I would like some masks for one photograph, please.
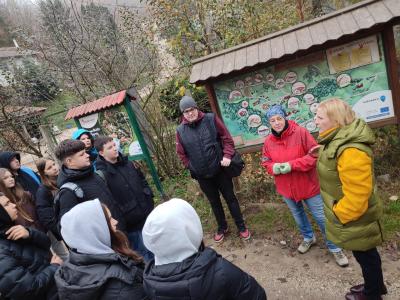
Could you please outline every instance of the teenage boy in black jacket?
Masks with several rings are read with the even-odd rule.
[[[101,136],[96,138],[94,145],[99,154],[96,163],[97,172],[103,172],[105,181],[115,200],[115,204],[121,212],[126,225],[127,235],[133,249],[142,255],[147,262],[154,257],[144,246],[141,232],[147,217],[154,208],[153,194],[142,172],[134,166],[133,162],[129,161],[127,157],[118,152],[117,146],[111,137]]]
[[[62,188],[59,193],[57,206],[59,207],[58,222],[60,221],[62,216],[77,204],[88,200],[92,200],[97,198],[109,208],[112,214],[119,222],[118,226],[120,230],[125,230],[125,225],[124,221],[121,217],[121,213],[116,205],[112,194],[103,179],[95,172],[88,155],[85,150],[85,144],[79,140],[68,139],[61,142],[58,146],[55,152],[56,157],[62,164],[62,166],[57,181],[57,185],[60,189],[65,183],[71,183],[75,184],[81,193],[72,190],[68,188]]]

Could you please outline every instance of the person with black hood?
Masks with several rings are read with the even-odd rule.
[[[72,139],[82,141],[85,145],[85,150],[88,155],[89,153],[89,157],[91,162],[96,169],[96,167],[95,162],[97,158],[98,154],[94,146],[94,140],[95,140],[92,134],[87,130],[81,128],[73,132],[72,137]]]
[[[121,230],[125,229],[125,225],[118,207],[116,207],[114,198],[103,179],[95,172],[90,161],[89,156],[85,150],[85,146],[82,141],[69,139],[61,142],[57,147],[55,153],[56,157],[62,164],[57,181],[57,185],[60,190],[57,196],[58,199],[55,204],[57,217],[59,221],[63,215],[76,205],[82,202],[98,198],[100,201],[108,206],[114,216],[118,219]],[[71,186],[68,188],[63,188],[67,185]]]
[[[36,194],[38,188],[41,182],[39,175],[37,174],[30,168],[25,166],[21,166],[21,157],[19,153],[15,152],[9,152],[8,151],[0,153],[0,167],[9,169],[13,175],[17,183],[19,183],[25,191],[28,191],[32,196],[34,198]]]
[[[148,217],[143,229],[143,238],[145,246],[154,253],[155,259],[146,265],[144,276],[144,288],[149,298],[155,300],[167,299],[196,300],[210,299],[215,300],[267,300],[266,294],[264,290],[254,278],[219,255],[213,249],[203,246],[203,232],[200,219],[193,207],[186,201],[175,198],[163,203],[156,207]]]
[[[132,248],[144,257],[146,262],[153,258],[152,253],[144,246],[141,232],[146,219],[154,207],[153,194],[146,179],[141,171],[125,156],[118,152],[117,146],[113,138],[104,136],[98,136],[95,141],[95,147],[99,154],[96,162],[97,168],[97,172],[102,172],[107,185],[114,197],[115,203],[123,214],[126,226],[126,232]]]
[[[127,237],[116,228],[117,222],[112,216],[108,208],[97,199],[76,205],[61,218],[61,233],[64,240],[71,249],[69,258],[57,272],[55,278],[60,300],[90,300],[94,299],[101,300],[115,299],[122,300],[143,300],[148,299],[143,289],[143,265],[141,257],[129,248]]]
[[[55,272],[62,263],[62,261],[59,257],[54,255],[50,261],[50,241],[45,234],[32,228],[15,225],[14,221],[18,218],[18,213],[15,205],[2,193],[0,193],[0,299],[28,299],[32,300],[57,299],[57,292],[54,279]]]

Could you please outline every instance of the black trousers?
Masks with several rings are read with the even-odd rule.
[[[227,229],[227,224],[223,208],[220,197],[220,191],[223,196],[226,202],[230,212],[232,216],[239,231],[245,230],[245,226],[239,204],[233,189],[233,185],[232,178],[228,177],[225,173],[221,171],[213,177],[205,179],[198,179],[200,187],[207,197],[210,203],[218,225],[218,231],[221,231]]]
[[[384,284],[382,271],[381,264],[381,259],[376,247],[365,251],[352,251],[355,258],[361,267],[364,280],[364,293],[369,300],[381,299],[381,295],[385,289]]]

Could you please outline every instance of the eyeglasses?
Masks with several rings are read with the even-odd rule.
[[[188,114],[193,112],[198,109],[193,107],[191,108],[189,108],[183,111],[183,114]]]

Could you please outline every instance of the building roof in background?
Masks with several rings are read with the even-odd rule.
[[[36,107],[16,106],[6,106],[5,109],[6,113],[12,114],[16,116],[27,116],[40,115],[44,113],[47,109],[46,107]]]
[[[84,104],[70,109],[67,113],[65,120],[67,120],[84,116],[115,106],[123,103],[126,95],[126,90],[124,90],[104,97]]]
[[[316,45],[321,45],[332,40],[336,40],[340,38],[391,20],[400,16],[400,0],[367,0],[362,2],[295,26],[291,27],[225,50],[194,60],[190,80],[191,83],[200,83],[216,77],[283,57],[285,55],[293,54],[301,50],[305,50]]]
[[[6,115],[8,114],[13,116],[14,117],[25,118],[25,121],[28,119],[42,115],[46,110],[48,108],[44,107],[33,107],[19,106],[15,106],[7,105],[5,108]],[[0,125],[2,125],[6,120],[2,114],[0,114]],[[22,119],[21,122],[24,122]]]
[[[36,55],[37,53],[33,51],[27,50],[23,50],[19,48],[13,47],[1,47],[0,50],[0,59],[3,58],[9,58],[27,56]]]

